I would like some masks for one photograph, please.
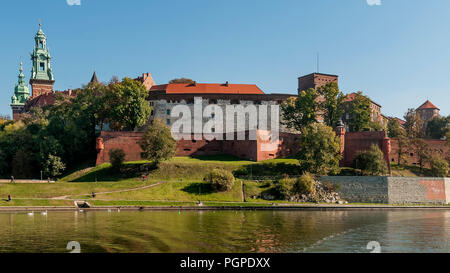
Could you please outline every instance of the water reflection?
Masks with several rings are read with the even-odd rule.
[[[67,252],[66,246],[69,241],[80,241],[82,252],[132,252],[147,253],[162,252],[166,253],[181,252],[369,252],[366,248],[368,241],[379,241],[383,252],[450,252],[448,244],[450,237],[450,211],[430,211],[424,210],[394,211],[368,210],[366,211],[186,211],[179,211],[111,212],[49,212],[46,216],[36,213],[32,216],[22,213],[0,213],[0,252]]]

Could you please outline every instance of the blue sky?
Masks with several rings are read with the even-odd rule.
[[[75,88],[87,83],[95,69],[101,81],[108,81],[113,75],[135,77],[144,72],[150,72],[157,83],[162,84],[176,77],[189,77],[199,82],[255,83],[267,93],[296,93],[297,77],[316,71],[316,53],[320,52],[320,72],[340,75],[340,88],[346,93],[361,90],[383,106],[382,110],[385,115],[403,116],[408,108],[420,106],[427,98],[439,107],[443,115],[450,115],[450,0],[381,0],[380,6],[369,6],[365,0],[120,0],[81,0],[81,6],[69,6],[65,0],[16,0],[1,2],[0,21],[2,26],[0,80],[0,114],[11,115],[9,104],[17,78],[19,63],[23,59],[27,82],[30,76],[31,64],[29,55],[33,48],[33,39],[38,27],[38,20],[42,19],[52,56],[56,90]]]

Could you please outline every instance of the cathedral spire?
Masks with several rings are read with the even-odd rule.
[[[51,56],[49,50],[47,46],[47,38],[45,34],[42,29],[42,24],[39,19],[39,28],[35,36],[35,43],[33,52],[31,55],[32,65],[32,69],[30,83],[32,86],[32,97],[34,98],[40,95],[53,92],[54,79],[51,64]]]

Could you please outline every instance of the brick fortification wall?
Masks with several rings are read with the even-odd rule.
[[[411,177],[321,177],[322,182],[329,182],[340,185],[339,192],[343,198],[350,202],[373,203],[406,204],[446,204],[450,203],[450,178],[433,178]]]
[[[270,144],[270,141],[263,141],[258,132],[258,140],[243,140],[223,141],[215,140],[209,141],[205,139],[201,140],[181,140],[177,142],[176,152],[176,156],[191,156],[227,154],[233,155],[237,157],[256,161],[289,156],[295,153],[298,140],[298,135],[287,133],[280,133],[280,138],[278,143]],[[97,160],[97,165],[105,163],[110,161],[108,152],[112,149],[122,149],[126,155],[126,161],[136,161],[141,160],[141,149],[138,143],[144,133],[140,132],[109,132],[103,131],[97,141],[97,149],[98,153]],[[248,139],[248,131],[245,138]]]
[[[382,150],[385,155],[385,159],[389,165],[389,148],[388,140],[386,137],[385,132],[381,131],[381,132],[345,132],[344,150],[342,165],[347,167],[352,166],[353,161],[359,152],[369,150],[372,145],[376,145]]]
[[[105,163],[110,161],[109,155],[109,151],[113,149],[121,149],[125,152],[126,156],[125,161],[136,161],[141,160],[141,155],[140,155],[142,151],[138,143],[141,138],[143,134],[142,132],[110,132],[102,131],[100,138],[97,139],[97,159],[96,163],[97,165]]]
[[[446,145],[446,140],[438,140],[424,139],[429,146],[433,154],[437,155],[441,155],[447,153],[448,149]],[[391,139],[391,143],[392,149],[390,155],[391,162],[393,162],[397,163],[398,161],[398,139]],[[407,163],[411,165],[412,164],[418,164],[419,159],[418,159],[417,155],[413,150],[409,149],[408,148],[408,152],[406,155]]]

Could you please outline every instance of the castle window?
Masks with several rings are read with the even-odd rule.
[[[215,119],[215,114],[214,113],[211,115],[212,119]]]
[[[167,119],[166,123],[167,121],[167,125],[170,125],[171,124],[171,120],[169,119]]]
[[[151,114],[152,117],[154,115],[154,111],[152,109]]]
[[[45,69],[45,63],[41,62],[40,65],[40,71],[44,71]]]
[[[171,110],[169,108],[167,111],[167,115],[170,115],[171,114]]]
[[[43,48],[43,42],[41,40],[39,43],[39,48]]]
[[[215,128],[211,128],[212,133],[215,133]]]

